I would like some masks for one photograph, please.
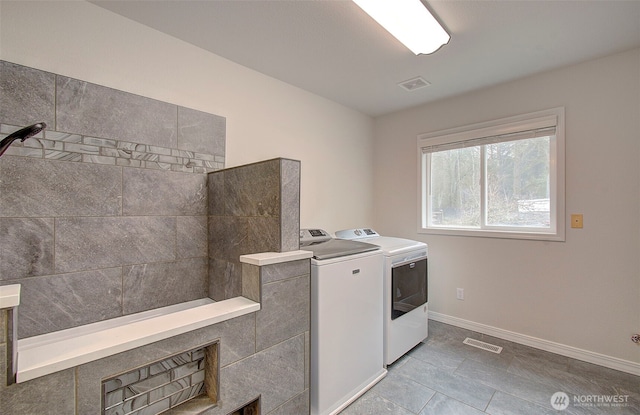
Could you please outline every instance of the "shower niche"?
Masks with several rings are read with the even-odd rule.
[[[218,380],[219,366],[218,351],[219,343],[217,342],[206,346],[167,357],[162,360],[125,372],[102,381],[102,415],[156,415],[177,407],[197,397],[208,398],[211,408],[217,403],[219,393]]]
[[[259,415],[260,413],[260,399],[259,397],[254,400],[248,403],[230,414],[228,415]]]

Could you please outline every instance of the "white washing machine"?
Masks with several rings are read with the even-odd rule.
[[[381,236],[369,227],[336,231],[336,238],[365,242],[379,246],[383,252],[384,258],[383,274],[384,278],[384,353],[385,366],[391,364],[418,344],[428,336],[428,245],[422,242],[400,238]]]
[[[311,322],[310,349],[311,356],[310,383],[311,415],[337,414],[384,377],[387,373],[383,359],[383,293],[382,252],[378,246],[358,241],[332,239],[328,233],[320,229],[301,229],[300,234],[301,238],[300,249],[314,252],[311,261]]]

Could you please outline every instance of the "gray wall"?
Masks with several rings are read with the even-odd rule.
[[[221,117],[6,62],[0,60],[0,139],[22,126],[44,121],[48,126],[45,132],[20,144],[16,141],[0,159],[0,285],[19,283],[23,286],[19,317],[19,337],[22,338],[208,296],[207,184],[205,173],[224,168],[226,119]]]

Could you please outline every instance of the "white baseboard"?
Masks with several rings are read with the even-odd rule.
[[[640,364],[633,362],[597,353],[558,343],[510,331],[487,325],[439,313],[429,310],[429,319],[478,332],[484,334],[558,354],[613,369],[640,376]]]

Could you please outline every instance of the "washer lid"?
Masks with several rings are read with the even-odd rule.
[[[300,249],[313,252],[313,258],[320,260],[352,255],[370,251],[379,250],[379,246],[363,242],[331,238],[328,233],[320,229],[300,229]]]
[[[394,255],[403,253],[414,250],[427,248],[427,244],[419,241],[411,240],[402,238],[382,236],[370,228],[359,228],[355,229],[351,229],[336,231],[336,237],[344,239],[362,241],[379,246],[386,255]]]
[[[322,260],[368,252],[381,249],[377,245],[356,241],[333,239],[323,242],[313,243],[306,245],[301,244],[301,249],[311,251],[313,252],[313,259]]]

